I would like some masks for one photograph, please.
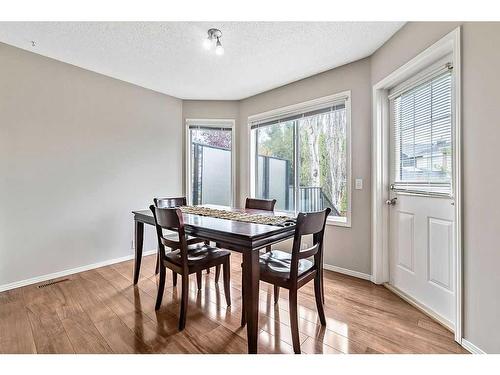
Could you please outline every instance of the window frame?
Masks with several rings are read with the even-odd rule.
[[[251,197],[256,197],[256,191],[256,138],[252,130],[252,126],[257,122],[309,111],[313,109],[319,109],[337,104],[344,100],[346,113],[346,175],[347,212],[345,217],[335,216],[329,216],[327,219],[327,225],[346,227],[352,227],[352,158],[351,145],[352,141],[351,122],[351,110],[352,104],[351,91],[347,90],[338,93],[283,107],[278,108],[261,113],[249,116],[247,120],[249,142],[248,143],[249,151],[248,155],[249,159],[248,188]],[[298,136],[294,137],[295,145],[295,159],[298,160],[300,153]],[[295,172],[296,180],[299,175]],[[297,169],[298,163],[295,164]],[[297,212],[297,204],[295,210]]]
[[[231,129],[231,206],[236,206],[236,177],[235,173],[236,161],[236,148],[235,125],[235,119],[209,119],[187,118],[185,121],[185,193],[188,206],[192,204],[191,161],[191,145],[190,126],[202,126],[216,129],[219,128],[224,128]]]

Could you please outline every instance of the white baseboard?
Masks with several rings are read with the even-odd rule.
[[[324,269],[344,274],[362,279],[367,280],[371,280],[371,275],[369,274],[364,273],[332,265],[324,264],[323,267]]]
[[[0,292],[1,292],[41,282],[66,276],[85,271],[129,260],[134,258],[135,254],[133,254],[122,257],[113,259],[100,262],[79,267],[39,276],[32,278],[11,283],[2,285],[0,285]],[[143,256],[155,254],[157,250],[147,251],[143,252]]]
[[[435,312],[427,306],[421,303],[413,298],[402,291],[396,288],[388,283],[384,283],[383,285],[392,292],[397,295],[408,303],[424,313],[452,332],[454,332],[454,323],[443,317]]]
[[[134,254],[100,262],[66,270],[40,276],[7,284],[0,285],[0,292],[38,283],[45,281],[62,277],[81,272],[129,260],[134,258]],[[344,274],[370,281],[371,275],[332,265],[324,264],[324,269],[325,269]],[[157,252],[155,250],[143,252],[143,256],[151,255]]]
[[[487,354],[487,353],[472,343],[463,338],[462,337],[462,341],[461,345],[472,354]]]

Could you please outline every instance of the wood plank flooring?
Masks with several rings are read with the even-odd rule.
[[[167,273],[165,293],[161,309],[155,313],[154,306],[157,279],[154,274],[155,256],[144,257],[139,284],[132,286],[133,260],[69,276],[69,280],[42,288],[34,285],[0,293],[0,353],[247,353],[246,329],[240,327],[241,302],[241,255],[232,253],[231,286],[232,307],[226,306],[222,284],[214,284],[214,272],[203,275],[203,289],[197,290],[194,275],[190,283],[190,297],[186,329],[181,332],[177,331],[180,290],[180,282],[177,288],[172,287],[171,272]],[[453,341],[453,334],[383,287],[369,282],[325,270],[325,307],[327,326],[322,328],[317,317],[312,283],[299,290],[299,327],[302,352],[331,354],[346,353],[467,353],[464,349]],[[273,287],[261,282],[258,353],[292,353],[287,290],[281,290],[279,304],[273,305]]]

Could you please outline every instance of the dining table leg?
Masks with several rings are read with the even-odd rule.
[[[144,223],[139,221],[135,220],[135,254],[134,277],[134,286],[138,282],[141,264],[142,258],[143,249],[144,227]]]
[[[248,353],[253,354],[257,354],[258,334],[258,321],[259,299],[259,251],[249,249],[243,252],[243,268],[244,278],[243,278],[245,285],[243,298],[244,300],[245,312],[247,327]]]

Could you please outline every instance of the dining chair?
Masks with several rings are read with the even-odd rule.
[[[247,196],[245,206],[246,209],[256,209],[268,211],[274,211],[274,208],[276,203],[276,199],[264,199],[248,198]]]
[[[186,197],[162,197],[160,198],[155,198],[153,199],[155,207],[164,208],[174,208],[188,205],[187,204]],[[208,242],[194,237],[188,236],[188,245],[204,242],[207,244],[210,244]],[[155,274],[159,274],[159,266],[160,254],[158,250],[157,254]],[[173,285],[176,286],[177,284],[177,274],[173,271]],[[201,275],[196,279],[199,280],[198,288],[201,289]],[[173,239],[177,238],[177,236],[174,232]]]
[[[187,205],[187,202],[186,197],[162,197],[158,198],[154,198],[154,202],[156,207],[161,208],[171,208],[185,206]]]
[[[314,279],[314,287],[315,299],[319,317],[322,326],[326,326],[326,321],[323,307],[324,299],[322,292],[323,288],[322,272],[323,256],[323,243],[326,220],[331,211],[330,207],[321,211],[305,213],[299,213],[297,218],[292,249],[291,253],[274,249],[270,252],[262,254],[259,259],[260,271],[260,280],[274,285],[274,300],[276,304],[279,297],[279,287],[289,289],[289,309],[293,348],[295,353],[300,353],[300,346],[298,326],[297,297],[299,289],[310,281]],[[301,249],[303,237],[312,235],[312,245],[304,249]]]
[[[245,206],[246,209],[255,209],[267,211],[274,211],[274,208],[276,203],[276,199],[264,199],[248,198],[247,196]],[[271,250],[271,246],[267,246],[266,248],[266,252],[272,251]]]
[[[181,275],[182,284],[179,324],[179,331],[185,328],[188,303],[189,277],[190,274],[196,273],[199,289],[201,284],[201,271],[208,268],[219,265],[223,265],[224,292],[227,305],[231,306],[230,289],[230,251],[221,249],[202,243],[189,244],[185,233],[183,217],[180,209],[176,208],[161,208],[151,205],[150,208],[154,216],[160,257],[160,272],[157,297],[155,307],[156,311],[160,308],[163,296],[166,276],[166,268],[168,268],[177,274]],[[163,230],[173,231],[177,233],[177,242],[163,235]],[[165,247],[169,247],[173,251],[165,252]]]
[[[274,207],[276,203],[276,199],[262,199],[250,198],[246,198],[245,209],[255,209],[267,211],[274,211]],[[216,268],[215,279],[217,283],[219,278],[220,272],[220,266]],[[271,246],[267,246],[266,249],[267,252],[271,251]],[[215,243],[217,247],[220,247],[219,244]],[[242,323],[243,325],[243,320]]]

